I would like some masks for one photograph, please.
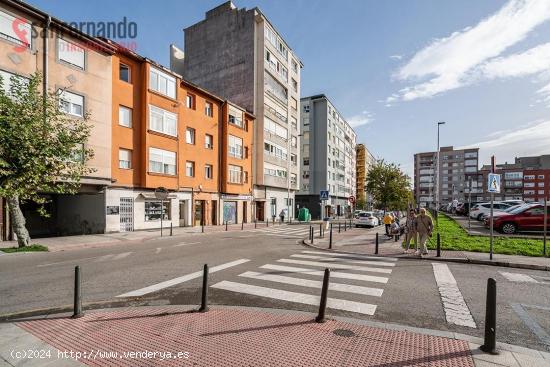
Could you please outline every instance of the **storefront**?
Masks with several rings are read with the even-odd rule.
[[[252,221],[253,215],[250,210],[253,206],[252,207],[253,203],[251,195],[237,195],[221,194],[222,209],[222,217],[225,224],[226,220],[229,224],[234,223],[247,223]]]

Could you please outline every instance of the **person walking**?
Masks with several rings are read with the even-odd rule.
[[[416,227],[418,235],[419,243],[419,247],[415,253],[415,255],[421,255],[419,256],[427,255],[428,251],[426,246],[426,242],[428,238],[432,236],[433,228],[434,228],[432,218],[426,214],[426,209],[421,207],[420,214],[416,218]]]
[[[387,212],[384,217],[383,220],[385,227],[386,236],[391,237],[391,233],[390,230],[391,225],[394,220],[393,216],[392,216],[391,212]]]
[[[279,213],[281,223],[284,223],[285,214],[285,210],[283,210],[285,209],[281,210],[280,215]]]
[[[416,214],[414,209],[411,209],[406,219],[405,226],[405,248],[404,253],[409,253],[410,249],[411,240],[415,239],[414,240],[415,244],[415,250],[418,250],[417,226],[417,219]]]

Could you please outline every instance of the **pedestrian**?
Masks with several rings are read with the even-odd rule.
[[[426,246],[426,242],[428,238],[432,237],[433,227],[434,229],[432,218],[426,214],[426,209],[421,207],[420,214],[416,218],[416,227],[418,235],[419,241],[419,247],[415,253],[415,255],[421,255],[419,256],[427,255],[428,251]]]
[[[279,214],[281,222],[282,223],[284,223],[285,213],[284,209],[282,210],[281,210],[280,214]]]
[[[385,227],[386,236],[391,237],[390,230],[391,225],[394,220],[393,216],[392,216],[391,212],[387,212],[384,217],[383,220]]]
[[[415,246],[415,250],[418,250],[417,227],[416,229],[417,223],[415,209],[411,209],[406,219],[405,226],[405,248],[404,253],[409,253],[410,249],[411,240],[415,239],[414,240]]]

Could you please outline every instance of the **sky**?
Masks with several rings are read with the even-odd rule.
[[[303,62],[301,85],[301,97],[322,93],[326,94],[357,132],[359,143],[364,143],[375,157],[400,164],[405,172],[412,174],[414,153],[435,150],[437,145],[437,121],[445,121],[440,133],[440,146],[480,147],[480,164],[489,163],[490,155],[495,155],[498,163],[513,162],[515,156],[550,154],[550,0],[383,0],[233,0],[236,7],[259,7]],[[203,19],[206,11],[220,4],[222,0],[167,0],[157,1],[135,0],[30,0],[29,3],[67,22],[98,21],[120,21],[124,18],[137,24],[137,52],[164,65],[169,66],[169,44],[183,47],[183,29]]]

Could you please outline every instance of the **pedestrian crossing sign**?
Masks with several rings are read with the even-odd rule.
[[[499,174],[490,173],[488,176],[488,190],[486,190],[490,193],[500,193],[501,181],[501,175]]]
[[[329,191],[327,190],[321,190],[320,193],[320,200],[328,200],[329,198]]]

